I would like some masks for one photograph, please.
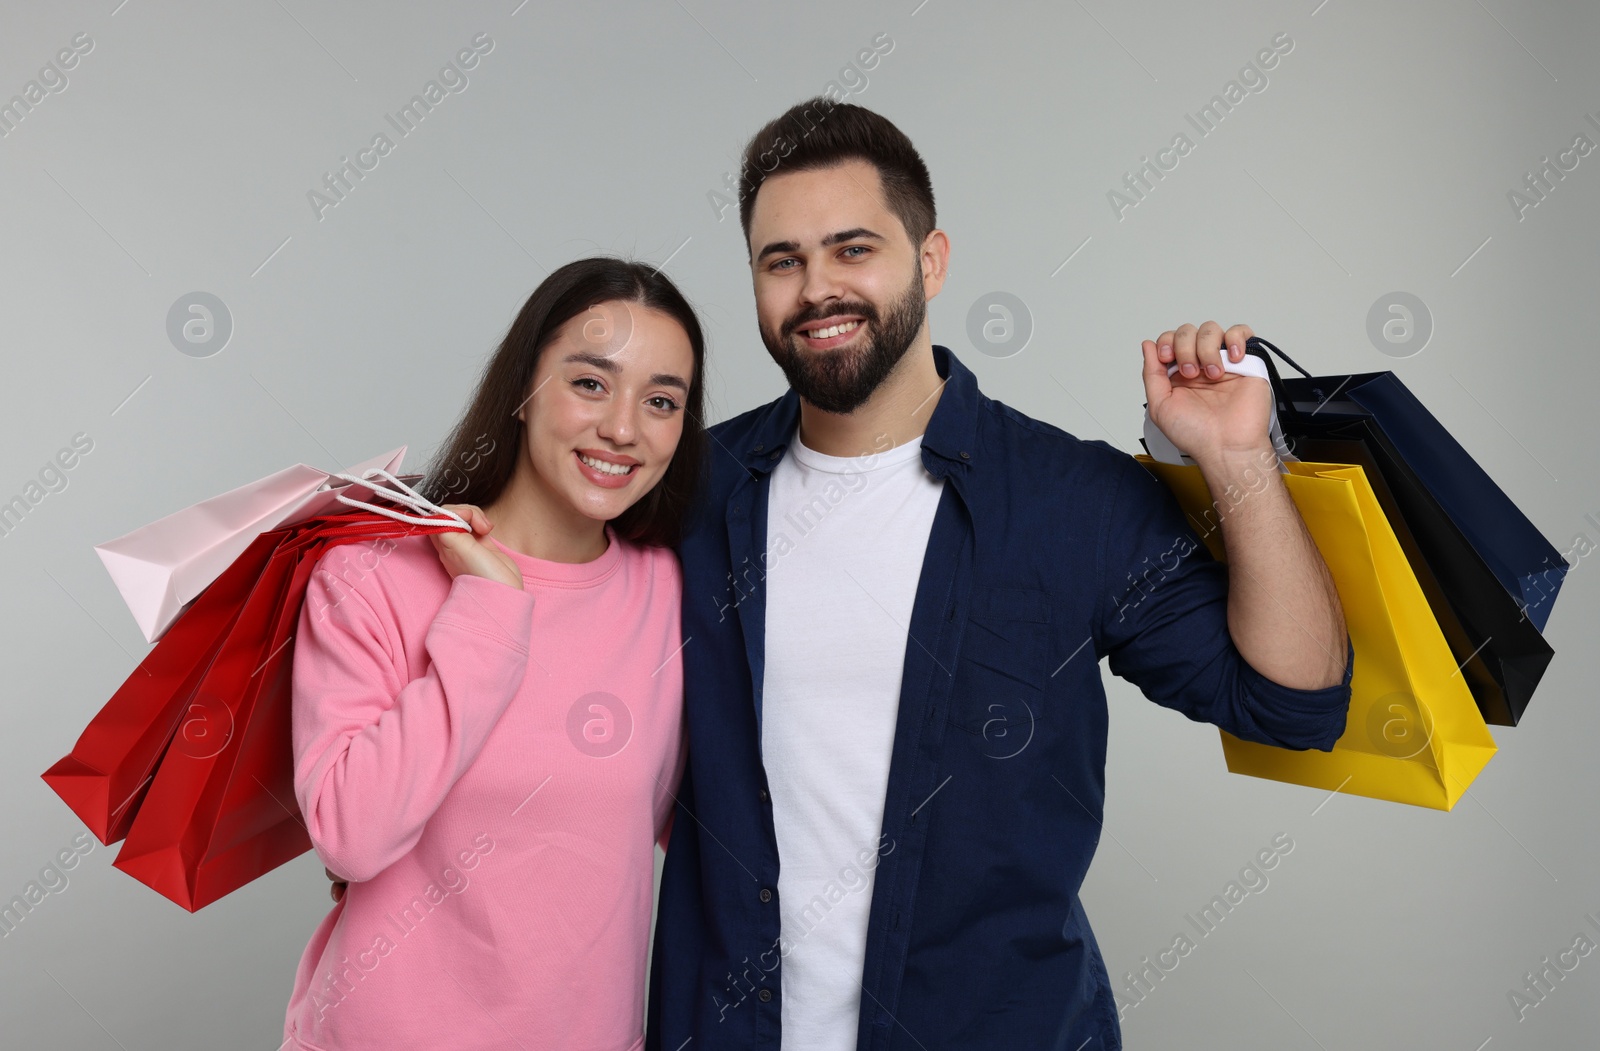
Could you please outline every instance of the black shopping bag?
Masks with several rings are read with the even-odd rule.
[[[1466,451],[1391,371],[1313,377],[1273,344],[1253,336],[1246,351],[1265,361],[1271,380],[1279,423],[1294,456],[1307,460],[1363,465],[1487,723],[1516,726],[1554,652],[1541,635],[1569,564]],[[1280,378],[1269,350],[1303,375]]]

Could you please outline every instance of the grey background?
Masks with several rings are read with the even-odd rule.
[[[702,312],[711,340],[713,420],[777,396],[784,381],[759,344],[736,209],[718,217],[710,200],[748,135],[792,102],[819,92],[880,32],[895,45],[850,97],[894,119],[926,156],[953,251],[950,281],[931,306],[933,335],[968,362],[989,394],[1070,431],[1136,452],[1142,401],[1138,342],[1182,321],[1246,322],[1317,371],[1394,368],[1562,551],[1600,536],[1593,400],[1600,155],[1591,155],[1520,219],[1506,193],[1582,132],[1600,144],[1584,113],[1600,111],[1600,14],[1592,3],[1481,0],[965,5],[946,0],[788,5],[692,0],[651,4],[459,3],[10,3],[0,10],[0,101],[14,95],[80,31],[95,41],[68,80],[0,141],[0,343],[4,356],[0,500],[10,500],[80,430],[94,449],[0,546],[7,756],[0,782],[0,899],[16,894],[82,827],[40,779],[148,649],[91,547],[183,506],[298,461],[336,469],[405,442],[419,466],[444,434],[509,320],[549,267],[599,251],[663,262]],[[1500,752],[1450,814],[1228,775],[1215,730],[1158,707],[1108,675],[1112,714],[1105,835],[1082,895],[1113,975],[1154,954],[1278,832],[1297,845],[1254,894],[1123,1021],[1127,1047],[1574,1049],[1600,1045],[1600,954],[1591,955],[1520,1023],[1506,994],[1600,913],[1600,711],[1594,701],[1598,555],[1573,568],[1547,631],[1557,653],[1522,727],[1494,730]],[[8,1046],[273,1049],[301,948],[329,904],[320,865],[310,853],[192,917],[110,866],[115,848],[97,847],[0,946],[0,1007]],[[305,195],[480,31],[496,42],[469,79],[319,222]],[[235,327],[224,350],[201,358],[174,348],[165,319],[179,297],[199,289],[225,302]],[[1205,138],[1184,122],[1280,31],[1295,41],[1268,81]],[[980,353],[966,336],[969,310],[994,290],[1025,303],[1033,335],[1020,353]],[[1432,317],[1430,342],[1406,357],[1368,340],[1368,310],[1394,290],[1419,297]],[[1195,149],[1120,220],[1106,198],[1126,172],[1186,130]]]

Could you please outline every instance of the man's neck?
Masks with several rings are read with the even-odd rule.
[[[841,457],[861,456],[905,444],[923,435],[938,402],[944,383],[935,366],[930,337],[924,332],[899,361],[891,373],[866,402],[850,414],[827,413],[802,399],[799,438],[806,447],[826,455]]]

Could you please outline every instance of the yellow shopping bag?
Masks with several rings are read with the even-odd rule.
[[[1391,527],[1360,466],[1288,461],[1284,483],[1329,568],[1343,607],[1355,657],[1348,725],[1331,752],[1285,749],[1242,740],[1220,730],[1229,771],[1295,784],[1450,811],[1497,749]],[[1163,463],[1142,454],[1136,457],[1173,492],[1195,530],[1218,561],[1226,561],[1216,507],[1199,467]]]

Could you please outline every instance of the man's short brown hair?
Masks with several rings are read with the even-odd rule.
[[[765,179],[772,174],[823,169],[856,159],[871,163],[879,173],[887,205],[901,221],[913,245],[919,246],[936,225],[934,197],[927,167],[907,136],[887,119],[859,105],[837,102],[826,96],[818,96],[795,105],[760,129],[751,139],[743,152],[739,198],[741,224],[748,244],[755,197]]]

